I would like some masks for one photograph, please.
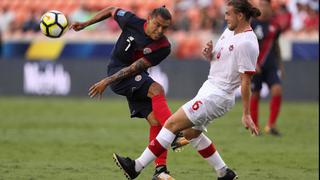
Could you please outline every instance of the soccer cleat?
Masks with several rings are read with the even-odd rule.
[[[219,177],[218,180],[234,180],[238,179],[238,177],[234,171],[228,168],[226,170],[226,175],[222,177]]]
[[[127,157],[127,158],[122,157],[114,153],[113,156],[113,158],[116,164],[124,173],[124,174],[127,178],[129,180],[135,179],[140,173],[135,171],[135,161]]]
[[[273,127],[274,128],[271,128],[267,126],[266,125],[265,129],[264,129],[266,134],[269,134],[275,136],[281,136],[281,134],[277,129]]]
[[[156,167],[155,172],[153,176],[152,180],[176,180],[170,176],[170,172],[167,169],[165,165],[160,166]]]
[[[186,138],[184,138],[182,133],[180,131],[175,138],[171,145],[172,150],[176,152],[178,152],[182,151],[183,147],[184,146],[190,143],[189,142]]]

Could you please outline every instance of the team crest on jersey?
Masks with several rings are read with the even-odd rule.
[[[220,59],[222,50],[223,50],[223,47],[221,48],[220,49],[216,56],[216,59]]]
[[[234,46],[232,45],[229,46],[229,51],[232,51],[234,48]]]
[[[144,48],[143,50],[143,54],[145,55],[148,54],[149,54],[153,51],[149,48]]]
[[[117,13],[117,16],[124,16],[126,12],[127,11],[121,10],[120,9]]]
[[[135,75],[135,81],[141,81],[142,77],[141,75],[137,75],[136,77]]]
[[[272,25],[269,26],[269,31],[271,32],[275,32],[276,28]]]

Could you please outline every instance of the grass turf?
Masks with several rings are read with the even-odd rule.
[[[101,180],[118,180],[125,179],[112,160],[112,153],[116,152],[122,155],[133,157],[138,157],[148,143],[148,124],[142,119],[130,119],[127,104],[124,99],[110,99],[106,98],[102,101],[83,99],[55,98],[32,98],[0,97],[0,180],[42,180],[73,179],[80,180],[84,179]],[[209,126],[207,135],[214,141],[216,148],[227,164],[236,171],[242,180],[314,180],[319,179],[319,118],[318,103],[310,103],[304,102],[294,103],[284,102],[279,119],[278,126],[282,133],[283,137],[274,137],[264,134],[259,137],[251,137],[248,131],[243,128],[241,122],[241,102],[237,102],[235,107],[223,117],[217,120]],[[188,145],[183,152],[177,153],[170,151],[168,159],[168,166],[171,173],[177,180],[201,180],[216,179],[216,175],[205,161],[196,153],[192,147]],[[265,102],[260,105],[260,126],[264,127],[268,114],[268,104]],[[148,166],[137,179],[151,179],[153,172],[153,166]],[[184,101],[170,100],[169,105],[175,111]]]

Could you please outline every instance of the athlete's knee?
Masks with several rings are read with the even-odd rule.
[[[194,125],[189,119],[185,113],[183,109],[184,108],[179,108],[173,115],[169,117],[167,121],[165,122],[164,127],[174,133],[177,134],[177,133],[186,129],[188,129],[194,126]]]
[[[161,126],[161,124],[155,119],[151,119],[153,120],[148,120],[149,125],[152,126]]]
[[[158,83],[157,82],[153,82],[150,86],[148,92],[148,97],[151,97],[162,94],[164,95],[164,90],[162,86]]]
[[[172,119],[169,118],[166,122],[164,126],[165,128],[169,130],[173,133],[176,134],[178,133],[180,128],[178,123]]]
[[[281,96],[282,94],[282,88],[280,84],[276,84],[271,87],[271,92],[272,96]]]
[[[253,91],[252,93],[252,97],[256,98],[260,98],[260,91]]]
[[[161,126],[160,122],[156,119],[153,113],[151,112],[146,119],[147,119],[148,122],[150,126]]]

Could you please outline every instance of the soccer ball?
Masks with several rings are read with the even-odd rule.
[[[52,10],[47,12],[41,17],[40,26],[41,32],[45,35],[51,38],[58,38],[62,36],[66,31],[68,26],[68,22],[67,19],[64,14],[60,12],[55,10]]]

